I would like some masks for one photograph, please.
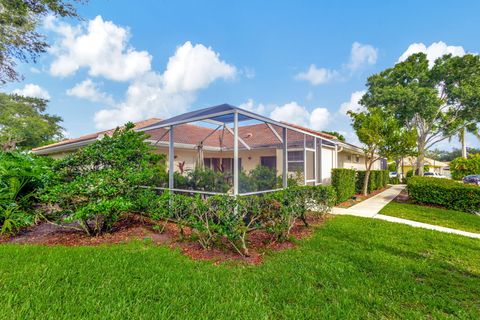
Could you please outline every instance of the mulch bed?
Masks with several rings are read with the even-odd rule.
[[[335,206],[337,207],[344,208],[348,208],[363,201],[372,197],[390,188],[390,186],[385,187],[387,188],[381,188],[383,189],[376,190],[366,196],[362,194],[357,194],[352,197],[352,199],[347,200]]]
[[[90,237],[78,230],[71,229],[48,223],[42,222],[10,237],[0,236],[0,243],[31,244],[53,246],[59,245],[66,246],[93,246],[125,243],[136,240],[149,241],[157,245],[165,245],[175,249],[179,249],[183,254],[196,260],[208,260],[217,264],[227,261],[235,261],[250,264],[260,264],[268,251],[277,251],[296,247],[296,241],[311,236],[314,227],[322,224],[331,217],[309,217],[307,220],[311,227],[306,227],[299,220],[291,230],[291,239],[283,242],[272,241],[271,235],[262,230],[255,230],[249,234],[249,257],[242,256],[226,243],[219,248],[203,249],[199,243],[191,239],[191,232],[187,227],[182,238],[178,226],[172,222],[162,222],[154,221],[138,215],[131,214],[126,216],[114,225],[112,232],[96,237]]]

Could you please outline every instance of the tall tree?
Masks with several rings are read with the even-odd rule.
[[[35,62],[39,55],[47,50],[48,46],[45,40],[45,36],[38,32],[37,28],[43,18],[48,15],[53,15],[63,17],[77,17],[77,13],[73,4],[74,1],[54,0],[0,0],[0,84],[21,79],[21,75],[16,71],[16,61],[25,62]],[[80,0],[74,2],[82,2]]]
[[[369,107],[366,111],[356,112],[349,111],[348,113],[352,120],[352,125],[360,141],[364,146],[366,172],[362,192],[367,196],[370,173],[375,162],[382,158],[394,158],[400,155],[412,154],[415,145],[416,135],[415,131],[403,128],[398,120],[392,114],[387,112],[383,109],[379,108]]]
[[[436,60],[431,68],[425,54],[419,53],[410,56],[407,60],[370,77],[367,82],[367,93],[362,97],[361,104],[365,106],[372,106],[389,110],[408,129],[417,131],[417,161],[416,165],[419,175],[423,175],[424,159],[426,151],[437,143],[455,135],[464,128],[476,127],[480,119],[480,58],[476,55],[468,54],[461,57],[446,55]]]
[[[63,118],[45,113],[47,101],[42,99],[11,95],[0,93],[0,149],[6,151],[13,150],[18,148],[25,149],[36,147],[52,142],[57,141],[63,137],[63,128],[59,125]]]

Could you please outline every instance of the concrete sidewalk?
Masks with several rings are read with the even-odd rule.
[[[332,214],[339,215],[349,215],[370,218],[378,219],[391,222],[403,224],[411,226],[448,233],[474,238],[480,239],[480,234],[434,225],[419,222],[380,214],[378,213],[401,192],[406,186],[404,185],[395,185],[390,188],[382,192],[375,196],[361,202],[349,208],[332,208]]]
[[[333,208],[332,213],[335,214],[343,214],[359,216],[366,217],[373,217],[381,211],[381,209],[394,199],[406,186],[404,185],[393,185],[392,187],[374,196],[348,208]]]

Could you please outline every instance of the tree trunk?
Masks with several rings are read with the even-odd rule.
[[[417,167],[419,177],[424,175],[424,160],[425,154],[424,156],[424,151],[423,149],[418,153],[417,157],[417,161],[416,165]]]
[[[363,188],[362,192],[364,196],[367,196],[368,194],[368,187],[370,172],[370,168],[367,168],[364,179]]]
[[[467,150],[465,140],[465,128],[463,128],[459,133],[459,137],[461,141],[462,147],[462,156],[463,158],[467,158]]]
[[[424,172],[424,165],[425,151],[426,139],[426,135],[423,135],[419,137],[417,141],[418,145],[418,151],[416,164],[416,168],[418,171],[417,175],[418,174],[419,176],[423,176]],[[415,170],[414,173],[415,175]]]

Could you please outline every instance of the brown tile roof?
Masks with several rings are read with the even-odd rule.
[[[85,135],[76,138],[68,139],[55,143],[31,149],[33,151],[38,151],[48,149],[59,146],[85,141],[98,138],[98,136],[112,133],[116,129],[111,129]],[[138,129],[148,126],[157,122],[162,119],[156,118],[152,118],[146,120],[140,121],[135,123],[135,128]]]
[[[180,144],[197,145],[204,139],[203,146],[218,148],[222,146],[225,148],[233,148],[233,134],[222,128],[211,134],[215,128],[202,127],[197,125],[187,124],[183,124],[174,127],[174,135],[175,143]],[[277,137],[265,123],[249,125],[239,127],[239,135],[251,148],[274,147],[282,145]],[[32,151],[36,151],[45,150],[54,147],[95,139],[102,135],[111,133],[115,129],[111,129],[71,139],[68,139],[60,142],[33,149]],[[164,128],[158,128],[145,131],[150,136],[150,140],[159,140],[167,143],[169,135],[164,133],[168,130]],[[289,145],[298,143],[303,145],[303,134],[295,131],[289,130],[287,136]],[[285,123],[290,126],[327,139],[335,139],[334,136],[296,125]],[[135,123],[135,128],[138,129],[148,126],[160,121],[157,117]],[[272,125],[279,135],[282,136],[282,128]],[[242,145],[239,141],[239,145],[242,149]]]

